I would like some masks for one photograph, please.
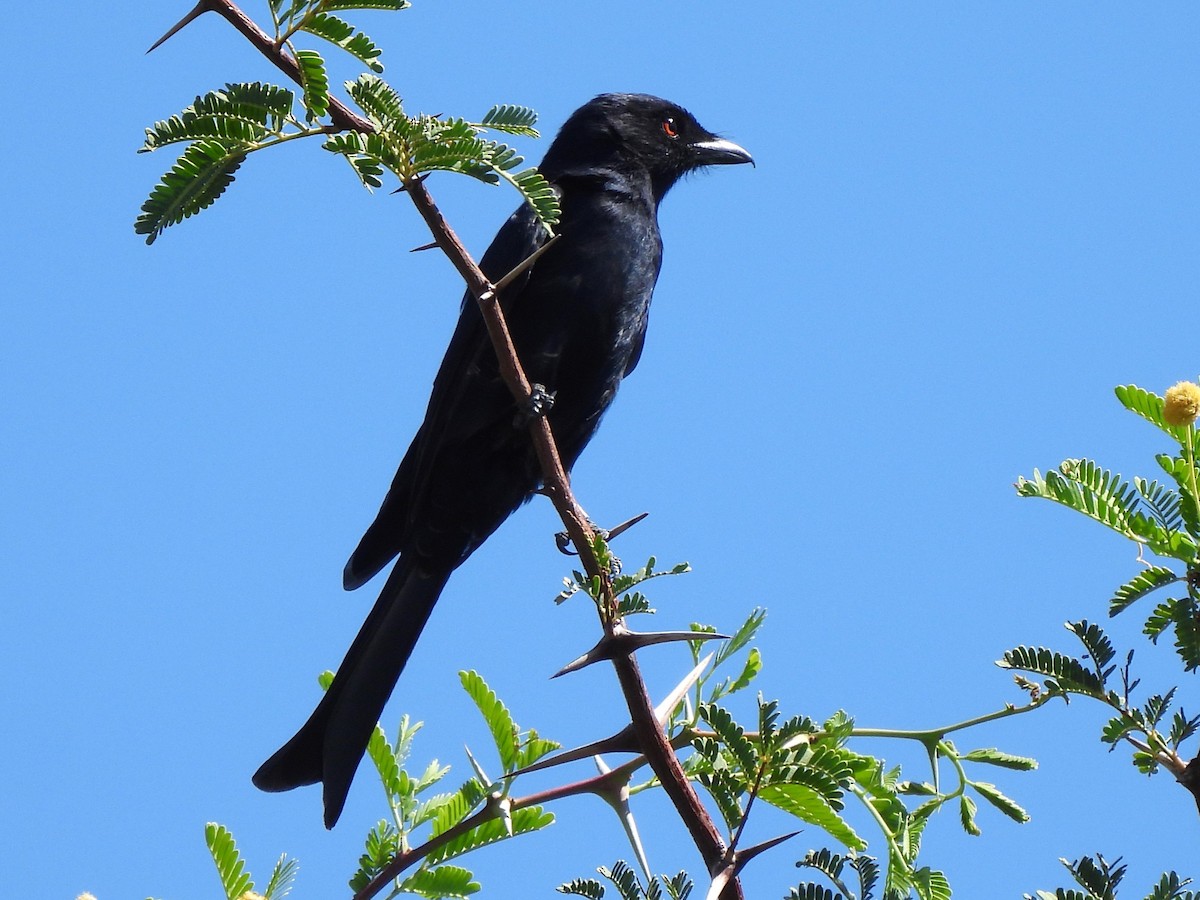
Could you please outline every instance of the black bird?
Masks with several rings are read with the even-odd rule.
[[[540,471],[521,413],[503,380],[478,307],[469,294],[435,381],[424,421],[401,463],[378,514],[344,568],[345,589],[359,588],[398,556],[379,597],[347,653],[329,690],[300,731],[256,771],[253,781],[262,790],[279,791],[323,781],[325,826],[335,825],[371,733],[450,574],[540,485]],[[501,292],[500,301],[528,379],[556,395],[547,417],[568,471],[591,438],[624,377],[634,369],[641,355],[652,293],[660,270],[662,245],[657,220],[658,205],[669,188],[684,174],[707,165],[753,162],[746,150],[705,130],[691,114],[676,104],[644,94],[606,94],[593,99],[570,116],[549,148],[540,170],[559,192],[562,211],[558,241]],[[544,243],[548,235],[525,204],[503,225],[479,264],[490,280],[502,278]]]

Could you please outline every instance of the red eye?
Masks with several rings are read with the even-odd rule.
[[[666,117],[662,123],[662,128],[665,134],[670,138],[674,139],[678,137],[678,131],[676,125],[675,119],[671,117]]]

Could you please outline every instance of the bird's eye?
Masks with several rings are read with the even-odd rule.
[[[679,135],[675,119],[672,117],[666,117],[662,123],[662,128],[667,137],[674,139],[678,137]]]

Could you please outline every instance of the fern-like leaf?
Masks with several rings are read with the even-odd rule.
[[[602,884],[594,879],[576,879],[571,882],[559,885],[556,889],[558,893],[580,896],[593,900],[601,900],[604,896],[605,890]]]
[[[540,136],[538,131],[533,127],[537,120],[537,114],[532,108],[505,104],[493,106],[485,115],[480,124],[484,128],[505,133],[536,138]]]
[[[438,863],[464,854],[480,847],[496,843],[518,835],[540,830],[552,824],[554,820],[553,814],[546,812],[540,807],[533,806],[513,811],[511,819],[512,833],[508,831],[504,822],[498,819],[491,819],[440,847],[428,857],[431,863]]]
[[[1088,655],[1093,661],[1097,674],[1102,681],[1106,680],[1113,667],[1106,668],[1115,654],[1111,641],[1099,626],[1084,620],[1067,624],[1067,628],[1083,643]]]
[[[1121,385],[1114,389],[1118,400],[1129,410],[1139,415],[1182,443],[1186,438],[1187,426],[1177,426],[1168,424],[1163,417],[1164,399],[1158,395],[1133,385]]]
[[[785,784],[776,783],[761,787],[759,794],[760,799],[804,821],[823,829],[848,848],[855,851],[866,850],[867,844],[856,833],[847,821],[841,817],[820,792],[804,784],[793,783]]]
[[[1135,477],[1134,482],[1136,488],[1158,522],[1168,531],[1178,531],[1183,525],[1183,519],[1180,508],[1181,497],[1177,492],[1155,481],[1148,482],[1143,478]]]
[[[485,789],[477,779],[470,779],[461,786],[458,791],[448,797],[437,802],[432,829],[431,836],[436,837],[463,820],[482,801],[486,794]]]
[[[1000,667],[1036,673],[1043,676],[1051,688],[1062,693],[1079,693],[1103,699],[1105,692],[1104,685],[1097,675],[1082,665],[1078,660],[1047,649],[1021,646],[1007,652],[997,663]]]
[[[205,139],[215,139],[229,146],[248,146],[281,129],[294,104],[294,94],[289,90],[273,85],[255,82],[251,83],[227,84],[223,90],[214,91],[197,98],[194,103],[177,115],[146,128],[146,140],[139,152],[148,152],[172,143]]]
[[[808,882],[799,885],[790,889],[784,900],[845,900],[842,894],[834,892],[823,886]]]
[[[402,893],[410,893],[429,898],[451,898],[458,900],[468,897],[481,889],[481,885],[474,880],[472,871],[451,864],[420,869],[404,879],[397,889]]]
[[[365,841],[364,851],[359,860],[359,867],[349,881],[350,888],[357,892],[363,888],[390,863],[393,858],[400,852],[401,840],[400,834],[391,823],[381,820],[369,832]]]
[[[985,782],[971,782],[971,787],[993,806],[1005,815],[1017,822],[1022,824],[1028,822],[1030,817],[1026,810],[1005,795],[993,784]]]
[[[323,12],[312,16],[307,20],[302,30],[333,43],[357,58],[373,72],[382,73],[385,68],[379,60],[382,50],[364,34],[355,30],[354,26],[340,18]]]
[[[919,870],[913,874],[913,885],[920,900],[951,900],[951,889],[944,873],[927,867]]]
[[[519,730],[507,708],[478,673],[472,670],[459,672],[461,683],[482,714],[489,729],[505,772],[513,771],[517,768],[520,751]]]
[[[961,760],[980,763],[1022,771],[1029,771],[1037,768],[1038,764],[1036,759],[1014,755],[999,750],[995,748],[981,748],[967,753],[961,756]]]
[[[403,102],[399,94],[384,80],[372,74],[364,73],[354,82],[347,82],[345,86],[349,95],[374,125],[382,131],[393,131],[406,125],[408,121],[403,108]]]
[[[1118,588],[1109,602],[1109,616],[1115,616],[1138,600],[1161,587],[1178,582],[1183,579],[1169,568],[1152,565]]]
[[[329,105],[329,93],[328,76],[324,61],[319,52],[305,49],[296,51],[296,60],[298,64],[303,88],[303,101],[309,121],[320,119],[328,113]]]
[[[246,156],[242,150],[230,148],[215,140],[200,140],[188,146],[170,170],[165,174],[142,206],[142,213],[135,222],[135,233],[146,235],[146,244],[151,244],[167,227],[176,224],[210,206],[223,194]]]
[[[410,0],[323,0],[321,5],[323,10],[327,12],[334,12],[354,10],[376,10],[397,11],[406,9],[411,6]]]
[[[744,729],[736,723],[728,711],[712,704],[704,704],[700,710],[701,717],[711,725],[725,748],[731,753],[744,774],[751,778],[757,770],[759,762],[758,754],[752,742],[745,736]]]
[[[297,859],[290,859],[285,854],[281,855],[274,868],[270,879],[263,895],[266,900],[283,900],[291,891],[299,866]]]
[[[217,869],[227,900],[239,900],[247,891],[252,891],[254,886],[249,874],[245,870],[245,865],[231,832],[221,824],[210,822],[205,825],[205,841]]]

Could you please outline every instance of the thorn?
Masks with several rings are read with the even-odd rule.
[[[604,753],[639,753],[640,749],[632,723],[611,736],[550,756],[544,757],[528,766],[505,775],[509,779],[536,771],[553,767]]]
[[[640,522],[648,516],[649,512],[643,512],[629,519],[610,530],[607,535],[606,540],[610,540],[618,536]]]
[[[674,691],[655,708],[655,715],[661,726],[665,725],[671,713],[691,688],[698,680],[703,671],[711,662],[715,654],[709,654],[698,663],[693,669],[676,687]]]
[[[608,660],[618,656],[628,655],[646,646],[661,643],[684,641],[700,641],[716,639],[729,639],[729,636],[710,632],[672,631],[642,633],[630,631],[621,626],[600,639],[595,646],[581,656],[569,663],[553,675],[552,679],[578,670],[599,661]]]
[[[534,251],[499,280],[495,285],[495,290],[498,292],[531,266],[558,240],[559,236],[555,235]]]
[[[209,10],[208,0],[198,0],[196,6],[152,45],[146,52],[147,55],[152,52],[201,15]]]
[[[648,882],[652,882],[654,877],[629,804],[629,774],[626,773],[623,781],[610,783],[606,790],[596,790],[595,793],[604,800],[617,813],[635,855]],[[595,756],[594,761],[601,775],[609,775],[611,771],[600,756]]]
[[[464,750],[468,758],[468,760],[482,786],[486,789],[492,785],[493,783],[471,752],[468,747],[464,745]]]
[[[800,831],[793,831],[753,846],[744,850],[734,852],[733,874],[735,875],[741,872],[745,865],[760,854],[798,835]]]
[[[724,863],[722,867],[713,878],[708,891],[705,896],[705,900],[718,900],[724,889],[732,878],[734,874],[732,866]]]
[[[609,737],[543,758],[533,764],[504,775],[506,779],[575,761],[590,756],[614,752],[637,753],[643,752],[632,723]],[[674,691],[655,708],[655,716],[660,726],[665,726],[672,712],[712,660],[715,654],[709,654],[677,685]]]
[[[417,176],[413,181],[419,185],[423,181],[433,174],[432,172],[427,172]],[[396,188],[396,190],[391,193],[403,193],[408,190],[408,185],[404,184]]]

